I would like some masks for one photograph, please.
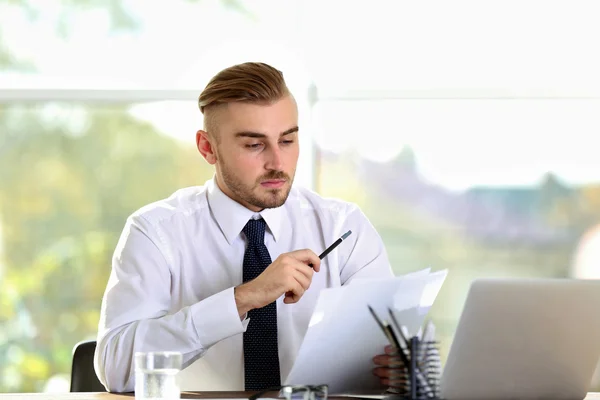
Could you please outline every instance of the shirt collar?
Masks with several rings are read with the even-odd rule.
[[[230,245],[237,236],[238,236],[248,221],[252,218],[258,219],[259,214],[265,221],[276,242],[278,240],[281,230],[281,225],[282,217],[284,212],[283,207],[265,209],[258,213],[248,209],[229,197],[221,190],[216,182],[216,177],[207,182],[207,195],[209,206],[225,238]]]

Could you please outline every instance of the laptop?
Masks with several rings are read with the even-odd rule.
[[[478,279],[471,284],[447,358],[440,382],[441,397],[447,400],[494,399],[583,399],[587,394],[595,368],[600,357],[600,280],[544,279]]]

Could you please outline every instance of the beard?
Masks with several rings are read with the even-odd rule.
[[[291,177],[282,171],[271,171],[259,177],[254,184],[245,184],[225,163],[221,162],[222,158],[219,157],[218,163],[224,183],[227,187],[238,199],[258,208],[262,209],[275,208],[282,206],[288,198],[293,180],[293,173]],[[265,189],[261,187],[261,182],[267,180],[282,179],[287,182],[283,187],[274,189]]]

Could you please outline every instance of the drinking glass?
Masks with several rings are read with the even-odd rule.
[[[182,355],[178,352],[137,352],[135,355],[135,400],[176,400],[180,399],[180,388],[177,379],[177,375],[182,366]]]

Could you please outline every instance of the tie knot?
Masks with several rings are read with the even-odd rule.
[[[266,223],[262,218],[260,219],[250,219],[247,223],[243,229],[243,231],[247,238],[249,244],[264,244],[264,238]]]

